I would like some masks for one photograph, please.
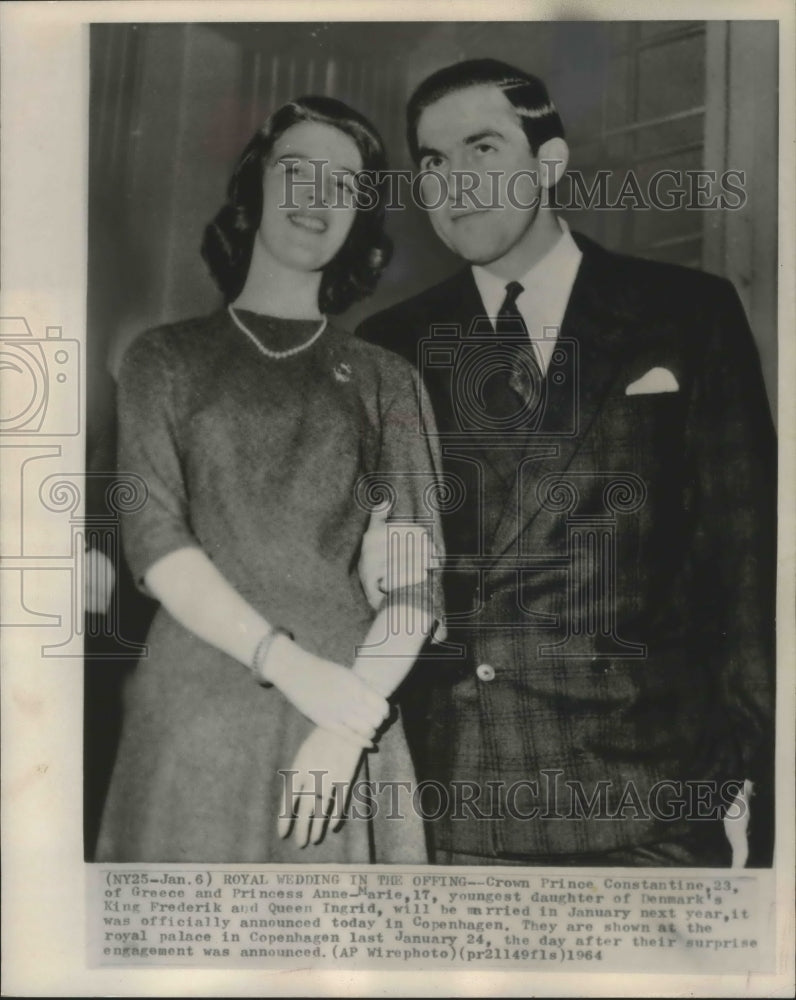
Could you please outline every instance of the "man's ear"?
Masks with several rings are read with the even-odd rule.
[[[542,188],[549,190],[555,186],[562,178],[566,170],[569,157],[569,150],[564,138],[556,137],[548,140],[540,146],[537,155],[540,171],[540,183]]]

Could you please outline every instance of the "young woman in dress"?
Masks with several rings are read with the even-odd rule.
[[[388,697],[406,674],[431,626],[427,554],[437,539],[427,504],[438,482],[429,412],[415,371],[400,358],[348,335],[326,318],[372,292],[389,255],[378,184],[358,187],[362,174],[385,169],[383,143],[369,122],[340,102],[312,96],[289,103],[275,113],[246,147],[230,181],[226,203],[206,231],[202,252],[226,302],[212,315],[160,328],[137,337],[124,358],[119,383],[119,469],[140,474],[148,486],[148,502],[123,524],[125,551],[138,581],[161,603],[148,637],[149,654],[139,662],[126,690],[123,732],[100,831],[97,858],[104,861],[310,862],[425,861],[423,828],[408,796],[397,812],[389,800],[363,805],[375,783],[413,778],[400,720],[390,722]],[[341,803],[355,776],[367,793],[341,825]],[[388,562],[386,532],[404,555]]]

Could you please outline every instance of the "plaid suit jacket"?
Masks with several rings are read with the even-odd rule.
[[[360,334],[419,363],[436,411],[445,471],[462,501],[446,515],[448,642],[418,664],[426,712],[420,727],[419,774],[437,783],[424,805],[436,847],[485,857],[522,859],[601,852],[683,836],[697,819],[719,818],[744,778],[770,784],[773,766],[776,445],[756,348],[735,290],[725,280],[692,270],[614,254],[576,234],[583,257],[547,375],[544,399],[527,427],[502,433],[483,428],[471,362],[482,339],[477,319],[483,309],[469,269],[363,323]]]

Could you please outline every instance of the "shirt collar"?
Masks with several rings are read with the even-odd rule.
[[[521,313],[525,314],[525,305],[533,301],[533,312],[537,317],[548,315],[551,323],[557,323],[563,317],[582,254],[574,240],[567,224],[562,218],[556,218],[562,233],[553,247],[522,276],[517,278],[523,286],[524,290],[517,299],[517,305]],[[506,280],[496,276],[479,265],[472,265],[472,273],[487,316],[493,318],[497,316],[506,294]]]

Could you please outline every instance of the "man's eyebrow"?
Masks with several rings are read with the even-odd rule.
[[[472,145],[486,138],[505,138],[504,134],[497,130],[491,129],[487,129],[466,137],[463,142],[467,145]]]
[[[486,138],[492,138],[505,139],[504,133],[494,129],[485,129],[467,136],[463,140],[463,144],[468,145],[472,145]],[[432,147],[424,146],[420,146],[418,150],[418,157],[421,159],[427,156],[442,155],[439,150]]]
[[[442,155],[439,150],[432,147],[426,146],[420,146],[418,150],[418,160],[428,156]]]

